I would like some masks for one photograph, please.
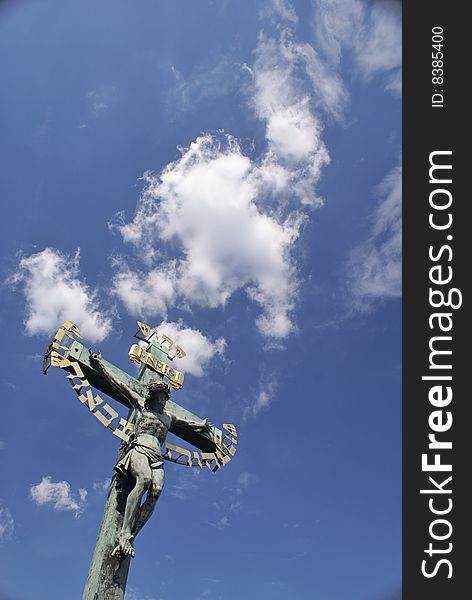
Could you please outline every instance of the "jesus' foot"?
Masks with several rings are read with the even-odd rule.
[[[112,556],[122,554],[120,555],[134,557],[135,555],[134,549],[132,545],[133,535],[125,533],[120,533],[118,536],[118,543],[112,553]]]

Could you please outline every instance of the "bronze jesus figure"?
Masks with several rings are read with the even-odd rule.
[[[164,477],[162,450],[169,429],[173,423],[200,431],[211,427],[206,418],[200,422],[184,420],[165,412],[165,406],[170,394],[170,387],[161,380],[152,380],[147,387],[147,396],[143,397],[113,375],[106,367],[99,354],[90,352],[90,359],[93,366],[100,370],[109,383],[120,390],[137,412],[134,431],[126,447],[125,452],[116,465],[115,470],[124,475],[131,475],[136,483],[127,498],[122,527],[117,537],[117,544],[113,551],[113,555],[134,556],[133,540],[152,515],[155,505],[163,489]],[[143,497],[147,491],[146,500],[142,503]]]

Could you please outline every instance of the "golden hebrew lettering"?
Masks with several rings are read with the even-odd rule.
[[[233,444],[237,445],[237,440],[226,434],[224,436],[225,441],[226,440],[228,440]]]
[[[162,334],[162,337],[164,341],[169,343],[169,350],[173,347],[174,343],[174,341],[166,335],[164,334]]]
[[[137,322],[139,329],[145,338],[148,339],[155,334],[157,339],[159,337],[159,332],[156,327],[152,328],[148,325],[142,322],[138,321]],[[186,352],[179,346],[177,346],[173,356],[168,358],[172,360],[176,358],[183,358],[186,356]],[[165,334],[161,335],[163,341],[161,343],[167,342],[169,344],[168,349],[171,350],[175,342],[169,337]]]
[[[138,320],[137,324],[139,328],[145,337],[147,338],[151,332],[151,328],[146,324],[139,321]]]
[[[81,390],[83,387],[87,387],[91,384],[85,379],[82,380],[79,380],[79,383],[75,383],[75,385],[72,380],[71,382],[72,386],[75,391]]]
[[[215,461],[216,465],[221,466],[217,457],[214,453],[210,453],[202,452],[201,455],[202,458],[205,462],[206,466],[211,469],[211,462]]]
[[[191,456],[191,452],[188,450],[175,445],[170,443],[166,443],[166,450],[169,455],[169,458],[175,462],[179,462],[180,456],[186,456],[187,458],[186,464],[188,464],[188,466],[192,466]],[[176,452],[178,455],[176,458],[172,459],[172,451]]]
[[[177,346],[175,350],[175,352],[173,356],[172,355],[172,360],[176,358],[183,358],[186,356],[186,352],[179,346]]]
[[[200,454],[198,452],[194,451],[193,453],[193,457],[192,461],[196,461],[196,463],[201,469],[203,466],[203,465],[200,458]],[[195,466],[195,464],[192,464],[192,466]]]
[[[54,340],[59,342],[63,340],[64,336],[65,336],[74,341],[76,339],[72,334],[65,330],[61,328],[56,332]]]
[[[62,355],[55,351],[52,351],[50,355],[51,363],[52,366],[58,366],[61,368],[65,368],[71,366],[72,363]]]
[[[94,412],[99,405],[103,403],[103,400],[97,395],[94,397],[92,390],[88,389],[85,396],[82,394],[78,395],[78,399],[82,404],[86,404],[91,412]]]
[[[82,337],[80,331],[76,325],[72,322],[71,321],[67,321],[67,322],[63,324],[63,328],[66,330],[70,331],[72,333],[76,336],[80,338]]]
[[[119,416],[117,412],[107,403],[100,409],[96,410],[93,414],[105,427],[109,427],[113,420]],[[103,410],[109,416],[107,416],[101,412]]]
[[[128,421],[120,417],[119,425],[113,430],[113,434],[121,439],[126,442],[130,441],[129,440],[129,435],[134,429],[134,425]]]
[[[77,362],[72,362],[71,365],[75,372],[75,374],[70,374],[65,377],[69,380],[74,390],[77,391],[81,389],[90,385],[87,379],[85,379],[84,375],[80,366]],[[75,378],[79,380],[79,383],[74,382]]]
[[[53,342],[51,347],[57,349],[61,349],[66,351],[70,349],[68,348],[70,347],[64,346],[54,341]]]
[[[232,424],[223,424],[223,428],[230,433],[235,437],[237,437],[237,432],[235,426]]]
[[[84,378],[84,374],[79,364],[75,361],[71,363],[71,367],[73,368],[75,374],[71,374],[66,376],[68,379],[80,378]]]

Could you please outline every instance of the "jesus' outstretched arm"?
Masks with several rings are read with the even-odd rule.
[[[101,354],[90,351],[90,361],[91,365],[101,372],[103,376],[107,379],[109,383],[122,392],[133,407],[137,409],[142,409],[145,400],[137,393],[127,385],[121,381],[107,368],[102,359]]]
[[[178,426],[182,427],[186,427],[194,430],[195,431],[204,431],[212,427],[211,423],[209,423],[207,417],[202,421],[198,421],[183,419],[175,415],[172,415],[172,423]]]

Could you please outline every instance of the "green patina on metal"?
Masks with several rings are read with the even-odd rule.
[[[65,358],[76,361],[81,367],[91,386],[109,396],[127,408],[132,408],[126,397],[120,390],[113,387],[96,368],[91,365],[89,350],[76,340],[64,354]],[[147,383],[154,379],[164,380],[162,376],[152,371],[149,367],[142,366],[137,379],[106,360],[102,359],[110,371],[119,379],[125,383],[139,394],[145,396]],[[214,452],[216,448],[214,440],[214,434],[221,437],[222,431],[215,427],[213,432],[198,432],[190,431],[178,425],[171,425],[170,432],[189,443],[206,452]],[[187,420],[198,420],[197,416],[175,402],[168,400],[165,409],[172,414]],[[167,359],[167,355],[158,344],[149,344],[146,351],[161,360]]]
[[[174,342],[163,334],[164,342],[158,342],[158,331],[138,321],[142,336],[135,335],[141,342],[142,351],[133,345],[128,356],[133,362],[140,363],[139,374],[134,377],[94,353],[77,340],[80,335],[78,328],[69,321],[57,332],[46,353],[43,370],[46,374],[50,365],[58,366],[69,373],[68,378],[82,403],[106,426],[122,440],[115,467],[125,464],[130,466],[123,476],[114,471],[83,595],[81,600],[124,600],[125,591],[131,557],[135,555],[132,545],[134,538],[151,515],[162,488],[163,476],[162,461],[143,459],[143,454],[159,458],[162,443],[166,449],[161,458],[200,469],[206,466],[215,471],[231,460],[235,453],[236,431],[234,425],[222,425],[228,433],[224,433],[168,398],[170,388],[165,379],[177,390],[183,385],[183,374],[170,364],[173,359],[186,356],[184,350],[177,346],[174,356],[169,355]],[[129,409],[127,420],[122,419],[113,408],[87,387],[93,387]],[[164,442],[167,430],[202,451],[196,452]],[[151,473],[152,485],[141,493],[138,489],[144,471]]]

